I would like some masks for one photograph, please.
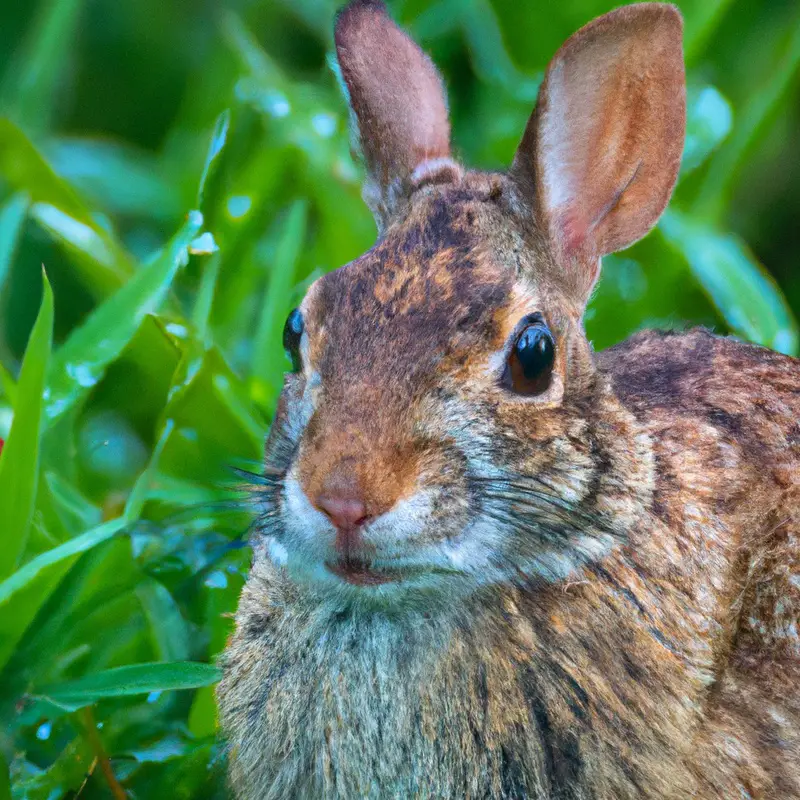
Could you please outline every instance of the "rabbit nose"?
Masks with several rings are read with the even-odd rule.
[[[359,498],[352,496],[333,494],[323,494],[317,497],[315,505],[327,516],[340,531],[351,531],[366,523],[369,518],[364,502]]]

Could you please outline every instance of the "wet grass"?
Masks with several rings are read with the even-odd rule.
[[[312,278],[361,254],[374,240],[374,225],[360,198],[360,170],[348,153],[347,115],[327,59],[335,3],[325,0],[229,0],[224,7],[152,0],[129,3],[40,0],[35,4],[7,3],[0,12],[0,440],[0,797],[7,796],[9,771],[13,797],[223,797],[221,750],[215,738],[214,660],[224,645],[250,556],[242,540],[249,524],[231,466],[256,469],[285,368],[279,328]],[[690,80],[688,137],[680,184],[665,220],[641,244],[605,261],[603,280],[587,314],[588,333],[600,348],[643,326],[700,323],[788,352],[797,352],[800,275],[796,268],[796,209],[800,203],[798,74],[800,17],[793,5],[706,0],[683,3]],[[614,4],[584,0],[548,9],[514,0],[410,0],[390,4],[441,64],[450,87],[457,149],[469,163],[488,168],[508,164],[532,106],[541,71],[563,37]]]

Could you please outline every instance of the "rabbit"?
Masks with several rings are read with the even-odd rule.
[[[284,344],[292,360],[265,449],[264,473],[253,481],[253,562],[224,657],[218,700],[233,793],[240,798],[558,798],[568,800],[643,798],[800,799],[800,361],[705,330],[639,333],[605,352],[594,353],[581,321],[605,255],[626,247],[649,232],[670,200],[681,158],[686,119],[681,17],[676,7],[655,2],[625,6],[594,20],[567,40],[548,66],[539,96],[510,169],[503,173],[468,171],[452,155],[444,85],[431,61],[375,0],[354,0],[339,13],[335,27],[336,55],[366,173],[364,196],[378,223],[378,241],[366,254],[315,281],[285,324]]]

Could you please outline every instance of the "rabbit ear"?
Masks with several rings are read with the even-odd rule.
[[[561,266],[574,272],[572,282],[586,300],[599,272],[599,256],[625,248],[646,234],[664,211],[677,178],[685,133],[685,80],[682,47],[682,19],[675,6],[658,3],[642,3],[622,7],[591,22],[566,41],[550,63],[534,110],[512,166],[511,177],[529,193]]]
[[[383,3],[378,0],[354,0],[338,16],[335,28],[335,42],[339,66],[355,119],[358,139],[363,155],[368,175],[365,198],[381,224],[391,210],[394,195],[403,190],[405,181],[417,170],[432,162],[448,159],[450,152],[450,128],[445,95],[441,78],[429,58],[391,19]]]

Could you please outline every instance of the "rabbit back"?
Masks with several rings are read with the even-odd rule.
[[[715,648],[713,686],[696,739],[699,753],[697,772],[708,785],[706,797],[800,797],[800,496],[800,361],[759,347],[696,330],[684,335],[652,331],[640,334],[598,356],[599,366],[609,376],[617,396],[649,429],[655,443],[657,470],[654,508],[669,527],[683,533],[676,538],[682,562],[703,581],[713,574],[714,563],[726,562],[729,573],[719,587],[723,613],[713,644]]]

